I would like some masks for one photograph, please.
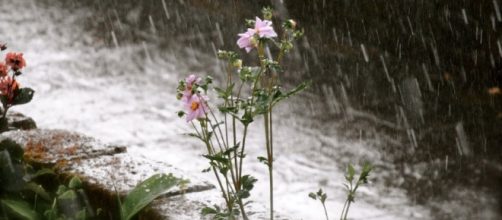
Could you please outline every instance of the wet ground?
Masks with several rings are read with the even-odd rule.
[[[337,217],[344,203],[343,170],[347,163],[371,162],[376,166],[371,185],[362,188],[357,201],[351,208],[350,216],[354,219],[497,219],[500,215],[501,166],[500,161],[500,96],[489,95],[486,90],[498,85],[496,79],[498,17],[493,2],[487,5],[466,4],[464,8],[443,3],[436,10],[433,3],[416,2],[417,12],[399,3],[376,5],[379,15],[360,3],[349,4],[338,1],[316,1],[312,4],[291,3],[285,5],[272,1],[280,10],[279,17],[297,17],[306,30],[306,38],[289,59],[291,71],[285,72],[285,86],[306,78],[314,79],[314,88],[297,98],[289,100],[278,109],[276,192],[277,211],[289,219],[323,219],[322,207],[307,197],[308,192],[323,188],[328,192],[328,212],[331,217]],[[183,136],[190,128],[174,114],[181,107],[174,98],[176,82],[189,73],[212,74],[217,78],[222,68],[213,55],[217,48],[234,49],[235,34],[244,28],[240,23],[258,13],[261,6],[237,1],[223,3],[198,1],[71,1],[0,0],[0,40],[8,43],[11,50],[24,51],[28,67],[20,82],[37,90],[33,103],[15,109],[35,118],[40,127],[76,130],[106,141],[131,146],[130,151],[154,160],[161,160],[210,179],[210,175],[199,173],[207,166],[200,143]],[[256,125],[251,130],[247,171],[260,179],[252,197],[254,211],[267,211],[267,169],[255,159],[262,150],[260,127]],[[455,60],[477,59],[477,65]],[[481,39],[485,42],[474,45],[467,42]],[[489,18],[496,19],[492,33]],[[455,40],[447,41],[451,32]]]

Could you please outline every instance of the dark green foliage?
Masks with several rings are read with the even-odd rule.
[[[9,139],[5,139],[0,142],[0,203],[2,210],[6,210],[5,214],[8,218],[35,219],[46,219],[50,220],[63,219],[93,219],[95,216],[91,208],[84,205],[86,197],[84,192],[81,188],[82,184],[78,177],[73,177],[70,181],[68,187],[64,185],[60,185],[57,192],[51,192],[46,190],[42,185],[37,182],[38,178],[47,175],[54,175],[53,171],[49,169],[34,169],[23,160],[23,156],[24,152],[21,146]]]
[[[15,92],[16,94],[12,102],[12,105],[18,105],[25,104],[31,101],[33,97],[35,91],[33,89],[29,88],[22,88],[20,89],[19,89]]]

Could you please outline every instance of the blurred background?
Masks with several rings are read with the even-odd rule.
[[[276,8],[275,27],[291,17],[305,30],[305,36],[286,59],[286,71],[281,75],[282,85],[289,88],[304,80],[313,79],[313,88],[277,107],[276,146],[276,210],[285,219],[323,219],[322,206],[306,196],[321,187],[328,193],[327,209],[330,217],[335,219],[339,216],[344,201],[343,174],[349,161],[361,166],[366,160],[375,165],[370,184],[360,190],[349,213],[350,219],[502,219],[502,82],[501,1],[437,0],[314,0],[310,1],[292,0],[249,1],[233,0],[0,0],[0,41],[8,43],[9,50],[24,52],[28,67],[18,81],[37,90],[34,99],[30,104],[13,109],[32,116],[41,128],[61,128],[81,132],[109,142],[130,146],[129,151],[154,160],[160,160],[212,180],[212,176],[201,172],[208,165],[200,155],[205,152],[200,143],[183,135],[191,128],[174,114],[182,107],[175,98],[176,83],[189,74],[212,75],[218,83],[223,74],[223,64],[216,59],[216,51],[220,49],[240,51],[245,62],[253,62],[254,53],[246,54],[236,46],[237,34],[247,29],[243,21],[259,16],[264,5]],[[254,159],[264,151],[259,124],[250,130],[251,140],[245,170],[260,179],[251,199],[255,212],[267,212],[267,168]]]

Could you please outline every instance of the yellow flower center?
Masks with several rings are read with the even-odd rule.
[[[191,105],[191,109],[194,111],[198,109],[199,105],[200,104],[196,102],[192,102]]]

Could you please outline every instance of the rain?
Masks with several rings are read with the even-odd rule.
[[[237,46],[237,34],[246,30],[245,21],[261,15],[261,7],[270,6],[275,8],[273,24],[278,28],[283,21],[292,18],[304,32],[304,37],[295,43],[294,48],[284,59],[285,69],[280,75],[280,83],[287,89],[305,80],[312,80],[312,86],[298,96],[285,101],[274,110],[275,178],[276,213],[284,219],[324,219],[323,207],[308,197],[309,192],[322,188],[329,195],[326,204],[330,218],[337,219],[345,202],[344,174],[350,162],[360,169],[365,161],[375,166],[369,178],[370,183],[361,188],[349,214],[349,219],[445,219],[502,219],[502,42],[502,17],[499,6],[502,1],[402,0],[375,1],[319,0],[224,1],[206,0],[0,0],[0,43],[6,42],[11,50],[23,51],[28,66],[21,80],[36,91],[32,103],[14,109],[33,118],[40,128],[72,130],[97,138],[105,142],[129,146],[127,151],[153,161],[162,161],[217,185],[212,175],[200,172],[207,167],[203,144],[186,136],[192,127],[175,114],[182,106],[176,99],[176,84],[190,74],[211,75],[217,85],[225,81],[225,64],[217,59],[217,50],[234,50],[246,62],[253,62],[253,53],[248,54]],[[246,171],[258,179],[250,198],[252,211],[266,213],[268,206],[268,171],[257,159],[264,145],[261,122],[250,128]],[[268,48],[267,55],[276,53],[276,49]]]

